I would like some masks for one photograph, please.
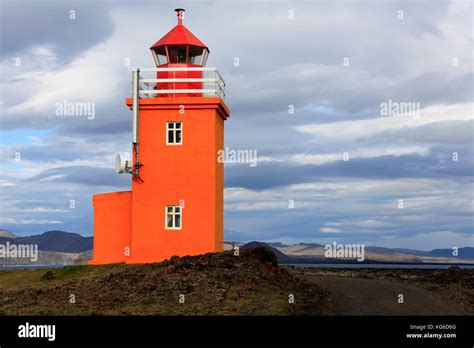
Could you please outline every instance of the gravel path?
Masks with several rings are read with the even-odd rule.
[[[330,292],[335,302],[334,310],[337,312],[333,314],[350,315],[449,315],[472,314],[466,311],[456,300],[447,298],[450,295],[447,290],[443,293],[428,290],[427,288],[418,283],[411,284],[397,280],[379,279],[369,279],[352,277],[336,276],[326,276],[305,274],[304,278],[316,284],[325,290]],[[403,295],[404,303],[398,303],[398,299],[399,294]]]

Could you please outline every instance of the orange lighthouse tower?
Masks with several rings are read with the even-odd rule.
[[[225,84],[217,69],[205,66],[209,52],[208,48],[182,24],[183,9],[177,9],[178,24],[150,48],[157,68],[132,69],[132,98],[125,100],[133,115],[132,140],[133,155],[131,161],[118,154],[116,158],[116,172],[122,174],[131,174],[132,191],[97,194],[93,196],[94,216],[94,255],[89,264],[158,262],[175,255],[181,256],[223,251],[223,163],[219,163],[217,154],[224,146],[224,122],[229,116],[229,110],[225,103]]]

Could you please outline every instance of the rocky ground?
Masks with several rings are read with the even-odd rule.
[[[141,265],[68,266],[63,268],[26,270],[0,270],[0,315],[431,315],[474,314],[474,270],[461,269],[454,267],[447,270],[405,269],[345,269],[305,268],[277,265],[275,254],[262,247],[241,251],[239,257],[230,252],[180,258],[176,257],[160,263]],[[403,295],[403,303],[399,303],[399,294]]]
[[[230,252],[179,258],[175,257],[162,263],[137,265],[70,266],[60,269],[22,270],[8,270],[0,271],[0,315],[221,315],[294,315],[327,314],[331,311],[328,304],[328,295],[315,284],[303,281],[277,265],[275,255],[263,248],[242,250],[239,257]]]

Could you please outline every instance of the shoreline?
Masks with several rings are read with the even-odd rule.
[[[343,269],[407,269],[446,270],[452,267],[457,267],[463,269],[474,269],[474,263],[444,263],[410,262],[403,263],[397,262],[351,262],[347,261],[329,262],[294,262],[297,260],[291,260],[291,262],[279,262],[278,265],[284,267],[309,268],[320,268]],[[38,269],[61,268],[73,266],[80,266],[80,264],[37,264],[1,265],[0,263],[0,271],[7,270]]]
[[[346,269],[418,269],[422,270],[424,269],[428,270],[433,269],[446,270],[452,267],[457,267],[463,269],[474,269],[474,264],[466,263],[453,264],[451,263],[394,263],[390,262],[378,263],[330,263],[322,263],[317,262],[313,263],[279,263],[280,266],[291,266],[299,268],[323,268]]]

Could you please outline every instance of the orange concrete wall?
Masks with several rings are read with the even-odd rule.
[[[125,247],[130,246],[131,224],[131,215],[132,191],[116,192],[93,195],[94,217],[94,257],[88,264],[114,263],[125,262]]]
[[[133,180],[132,187],[132,235],[131,239],[132,251],[130,262],[148,262],[159,261],[172,256],[194,255],[209,252],[221,251],[223,238],[223,165],[217,163],[217,150],[223,147],[224,120],[230,112],[220,98],[181,97],[183,98],[157,98],[140,100],[139,146],[140,152],[140,160],[144,165],[139,171],[144,183]],[[180,200],[184,200],[181,230],[165,230],[165,205],[180,205]],[[183,121],[183,145],[166,145],[166,121]],[[184,114],[180,113],[181,106],[184,106]],[[126,102],[130,105],[130,99]]]
[[[223,212],[224,208],[224,163],[216,163],[216,175],[215,198],[216,209],[215,224],[215,252],[222,252],[224,239],[223,233],[224,227],[224,216]],[[215,136],[215,149],[214,153],[217,155],[219,150],[223,150],[224,146],[224,119],[220,117],[216,119]]]

